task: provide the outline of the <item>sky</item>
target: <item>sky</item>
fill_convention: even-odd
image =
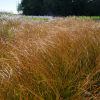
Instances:
[[[22,0],[0,0],[0,10],[14,12],[12,13],[17,13],[17,7],[18,3],[22,2],[20,1]]]

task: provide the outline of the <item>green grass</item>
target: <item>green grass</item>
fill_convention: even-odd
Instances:
[[[9,16],[17,16],[13,14],[0,14],[0,16],[4,15]]]
[[[96,20],[100,20],[100,16],[92,16],[91,19]]]
[[[77,18],[87,19],[100,20],[100,16],[90,16],[92,17],[88,16],[75,16]],[[65,18],[72,18],[73,16],[68,16]]]
[[[30,18],[28,17],[24,17],[25,19],[30,20],[40,20],[45,21],[49,20],[49,18],[45,18],[44,16],[44,18],[40,17],[34,17]]]

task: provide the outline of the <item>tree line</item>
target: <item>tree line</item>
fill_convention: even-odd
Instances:
[[[22,10],[24,15],[45,15],[60,16],[66,16],[70,15],[83,16],[83,15],[86,16],[100,16],[100,0],[22,0],[20,4],[18,4],[17,10],[20,11]]]

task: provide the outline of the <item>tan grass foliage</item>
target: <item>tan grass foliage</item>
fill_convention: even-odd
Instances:
[[[0,100],[87,100],[85,99],[92,100],[99,100],[100,96],[100,51],[99,53],[100,47],[100,22],[96,22],[92,20],[73,18],[64,19],[60,18],[56,18],[48,21],[29,21],[19,18],[21,20],[15,20],[15,22],[10,19],[6,19],[1,18],[0,21]]]

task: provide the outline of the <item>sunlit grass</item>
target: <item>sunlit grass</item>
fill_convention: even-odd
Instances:
[[[88,100],[92,99],[94,100],[98,100],[100,96],[100,51],[100,23],[92,20],[81,19],[75,18],[77,17],[67,19],[55,18],[47,22],[43,21],[29,20],[13,17],[6,19],[4,17],[0,19],[0,99],[3,100],[84,100]],[[14,23],[14,18],[16,19]]]

